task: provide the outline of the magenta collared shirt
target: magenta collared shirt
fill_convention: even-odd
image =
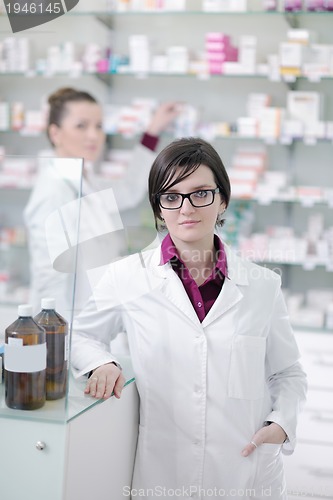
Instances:
[[[182,282],[186,292],[196,312],[200,322],[202,322],[216,300],[222,288],[225,277],[228,277],[226,256],[223,244],[217,235],[214,235],[214,244],[218,260],[217,260],[215,268],[211,274],[203,284],[198,286],[184,263],[180,258],[177,250],[169,234],[163,240],[161,246],[161,256],[160,265],[170,263]]]

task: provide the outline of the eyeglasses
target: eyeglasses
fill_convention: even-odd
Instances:
[[[172,210],[180,209],[182,206],[185,198],[189,199],[190,202],[193,207],[198,208],[205,207],[210,205],[214,203],[215,194],[220,192],[219,187],[214,189],[203,190],[199,190],[189,193],[185,194],[181,193],[167,193],[157,194],[156,197],[159,203],[160,207],[165,209]]]

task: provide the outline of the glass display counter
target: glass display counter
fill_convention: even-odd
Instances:
[[[56,295],[57,310],[67,319],[69,327],[68,373],[65,397],[47,402],[38,410],[20,410],[7,407],[5,397],[5,380],[0,385],[0,418],[1,440],[0,468],[1,472],[0,495],[2,500],[45,500],[78,500],[120,498],[123,485],[130,485],[137,437],[138,399],[130,362],[127,356],[120,357],[126,382],[121,399],[97,400],[84,394],[85,377],[74,378],[70,364],[70,342],[73,317],[79,309],[78,277],[84,267],[84,250],[91,252],[91,243],[95,235],[87,234],[86,221],[89,216],[89,196],[82,198],[82,179],[83,163],[81,159],[5,157],[0,160],[0,345],[5,344],[5,329],[17,319],[18,304],[32,304],[34,316],[40,311],[40,298]],[[92,271],[94,264],[90,261],[85,268]],[[99,238],[101,229],[96,227]]]

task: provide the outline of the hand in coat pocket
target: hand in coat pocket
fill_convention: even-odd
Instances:
[[[264,426],[257,431],[253,436],[250,442],[244,448],[241,452],[242,456],[246,457],[253,453],[259,446],[266,443],[269,444],[281,444],[286,440],[287,436],[285,432],[281,426],[273,422],[270,425]]]

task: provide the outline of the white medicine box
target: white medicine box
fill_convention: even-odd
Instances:
[[[288,117],[295,120],[299,120],[304,123],[311,122],[316,122],[320,121],[321,109],[323,100],[321,95],[317,92],[293,91],[289,91],[287,97],[287,109]]]

